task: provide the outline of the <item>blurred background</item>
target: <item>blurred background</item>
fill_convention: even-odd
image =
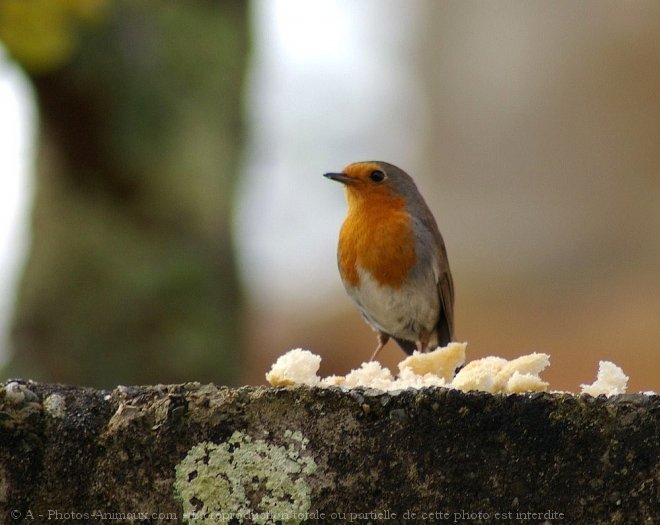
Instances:
[[[106,387],[122,384],[210,381],[226,384],[261,384],[272,361],[291,348],[303,347],[323,356],[321,374],[344,374],[369,357],[377,341],[344,292],[334,262],[337,236],[346,209],[342,188],[320,176],[357,160],[385,159],[412,174],[434,213],[447,244],[456,290],[457,340],[468,341],[468,360],[490,355],[512,358],[535,351],[551,354],[551,366],[543,375],[553,389],[577,390],[580,383],[592,382],[600,359],[614,360],[630,377],[630,391],[659,389],[660,339],[660,4],[656,1],[509,1],[361,0],[203,0],[173,3],[119,0],[0,0],[0,347],[3,376]],[[392,343],[380,355],[393,370],[404,354]]]

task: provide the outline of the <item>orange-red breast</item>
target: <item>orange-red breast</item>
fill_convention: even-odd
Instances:
[[[339,234],[338,251],[338,265],[343,284],[365,319],[378,334],[378,345],[372,357],[372,361],[392,336],[408,355],[416,349],[425,352],[445,345],[453,339],[453,284],[444,243],[434,218],[411,177],[396,166],[380,161],[350,163],[341,173],[327,173],[323,176],[344,184],[348,205],[348,212]]]

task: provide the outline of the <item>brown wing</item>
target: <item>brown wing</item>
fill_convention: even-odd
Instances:
[[[438,275],[437,290],[440,308],[439,317],[437,328],[439,345],[444,346],[453,340],[454,334],[454,316],[453,312],[454,298],[454,288],[445,244],[434,217],[426,205],[423,201],[420,210],[421,221],[433,234],[435,245],[438,249],[437,253]]]
[[[453,340],[454,329],[453,308],[453,282],[448,266],[447,271],[441,274],[440,279],[437,286],[440,303],[439,321],[437,326],[439,346],[445,346]]]

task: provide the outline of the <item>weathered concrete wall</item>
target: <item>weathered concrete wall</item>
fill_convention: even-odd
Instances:
[[[333,523],[487,523],[636,524],[660,522],[660,397],[628,394],[607,399],[545,394],[501,396],[434,389],[386,394],[378,391],[300,388],[284,389],[253,387],[233,389],[197,384],[119,388],[109,392],[60,385],[11,383],[0,390],[0,518],[3,523],[171,523],[274,523]]]

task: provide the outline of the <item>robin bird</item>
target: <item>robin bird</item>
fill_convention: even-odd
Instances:
[[[447,344],[453,339],[453,310],[454,290],[445,245],[435,220],[411,177],[398,167],[381,161],[368,161],[350,164],[340,173],[327,173],[323,176],[344,184],[348,205],[348,212],[340,231],[337,256],[339,271],[345,288],[367,322],[378,334],[378,345],[370,360],[374,360],[390,338],[394,338],[407,355],[415,350],[426,352]]]

